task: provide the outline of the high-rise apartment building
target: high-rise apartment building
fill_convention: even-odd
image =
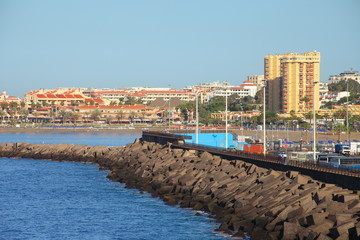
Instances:
[[[267,55],[264,59],[264,77],[266,81],[266,94],[267,110],[288,113],[292,111],[299,112],[308,112],[315,107],[315,110],[319,109],[319,84],[315,84],[320,82],[320,53],[315,51],[301,54],[297,53],[292,53],[271,55]]]

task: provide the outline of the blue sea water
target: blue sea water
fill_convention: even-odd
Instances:
[[[106,177],[107,172],[98,170],[97,165],[69,162],[55,162],[44,160],[0,158],[0,239],[127,239],[227,239],[212,230],[219,225],[205,215],[196,217],[194,211],[166,205],[159,198],[152,198],[150,194],[142,193],[135,189],[126,189],[123,184],[109,181]],[[17,134],[0,134],[0,142],[63,143],[116,146],[132,142],[140,134],[112,133],[81,133],[31,134],[27,133]]]

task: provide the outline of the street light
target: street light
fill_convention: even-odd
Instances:
[[[264,78],[263,82],[264,80],[263,89],[263,154],[265,157],[266,153],[266,123],[265,125],[266,117],[265,118],[266,111],[266,100],[265,102],[266,94],[266,81]]]
[[[199,119],[198,104],[198,93],[196,90],[196,129],[195,134],[196,140],[196,144],[198,144],[199,127]]]
[[[171,94],[170,93],[171,89],[171,85],[169,83],[169,106],[168,115],[168,119],[169,125],[168,123],[169,130],[170,132],[170,123],[171,125],[170,120],[170,116],[171,110],[170,106],[171,102]]]
[[[347,90],[346,88],[347,94],[347,98],[346,102],[347,100],[346,107],[346,125],[348,137],[348,142],[350,146],[350,139],[349,124],[349,115],[348,108],[349,102],[348,102],[349,100],[348,99],[349,95],[348,80],[346,82]]]
[[[313,82],[313,159],[315,163],[316,161],[316,123],[315,106],[315,85],[319,82]]]
[[[226,88],[225,93],[225,135],[226,133],[225,140],[225,147],[227,150],[228,146],[228,100],[227,96],[228,98],[228,92]]]

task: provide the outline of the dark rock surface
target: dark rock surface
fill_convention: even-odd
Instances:
[[[358,192],[344,189],[335,185],[317,181],[293,171],[284,172],[261,168],[255,165],[235,160],[229,161],[205,152],[199,152],[192,150],[175,149],[168,146],[150,142],[144,142],[138,139],[133,144],[129,144],[125,147],[88,146],[65,144],[54,144],[0,143],[0,157],[47,159],[58,161],[66,161],[89,162],[99,165],[100,169],[110,170],[108,177],[114,181],[124,182],[128,188],[135,188],[149,192],[155,197],[160,196],[167,204],[174,205],[180,204],[181,207],[210,212],[221,224],[218,230],[238,236],[244,236],[244,233],[250,234],[252,239],[360,239],[360,200]]]

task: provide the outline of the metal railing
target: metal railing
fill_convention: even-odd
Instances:
[[[204,145],[192,143],[180,144],[182,145],[175,144],[174,146],[182,148],[192,149],[193,150],[206,151],[210,153],[219,155],[232,157],[249,160],[253,160],[267,162],[275,164],[292,166],[294,167],[306,169],[315,171],[319,171],[324,172],[360,178],[360,169],[355,168],[348,166],[336,166],[329,164],[316,163],[309,161],[299,161],[291,160],[286,161],[283,158],[276,156],[253,153],[244,152],[236,150],[237,151],[226,150],[222,148]]]

